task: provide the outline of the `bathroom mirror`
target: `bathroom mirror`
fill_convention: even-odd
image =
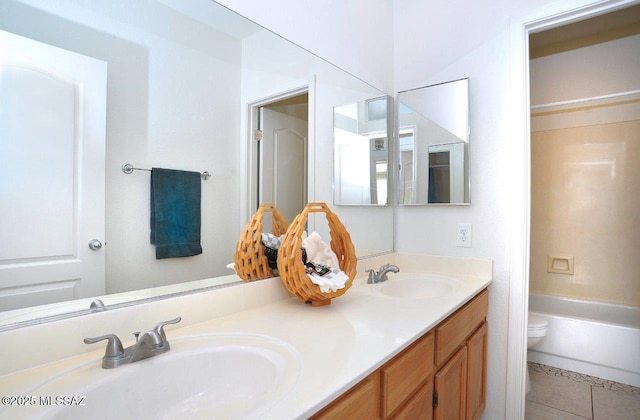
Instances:
[[[334,107],[334,205],[388,205],[388,168],[389,146],[388,123],[389,97],[383,96],[345,105]]]
[[[302,105],[282,100],[270,107],[273,112],[308,120],[306,159],[306,200],[333,203],[333,107],[384,97],[385,93],[211,0],[60,0],[52,3],[38,0],[3,0],[0,4],[0,30],[21,37],[52,50],[102,63],[106,70],[104,116],[105,142],[99,165],[88,167],[85,174],[97,180],[104,171],[104,191],[94,202],[96,209],[104,208],[104,216],[98,218],[103,225],[87,237],[76,234],[67,237],[62,251],[54,249],[46,255],[60,261],[85,262],[98,273],[88,279],[99,281],[98,292],[87,295],[79,294],[77,281],[59,278],[40,284],[14,270],[41,263],[40,257],[22,258],[6,251],[0,261],[0,329],[87,313],[94,298],[99,296],[107,309],[214,287],[242,287],[242,283],[229,267],[239,235],[258,204],[252,194],[256,191],[254,139],[248,109],[268,98],[285,97],[294,91],[308,100]],[[155,249],[149,242],[149,172],[138,170],[126,175],[121,168],[127,162],[140,169],[159,167],[211,173],[211,178],[202,181],[201,256],[155,260]],[[359,257],[393,251],[393,208],[387,205],[382,211],[372,208],[333,208],[350,233]],[[34,202],[43,205],[39,198],[45,181],[55,178],[58,172],[39,167],[27,176],[10,175],[17,185],[30,185]],[[37,245],[39,238],[8,234],[6,223],[0,226],[0,251],[12,250],[17,238],[29,245]],[[14,163],[29,168],[33,158],[43,155],[37,148]],[[78,208],[78,218],[99,213]],[[88,245],[95,238],[103,245],[90,251]],[[0,137],[0,150],[7,148]],[[8,206],[10,201],[3,199],[1,205]],[[46,155],[57,159],[57,152]],[[371,225],[379,226],[372,234]]]
[[[399,92],[398,97],[398,124],[399,146],[398,158],[400,167],[399,184],[399,204],[404,205],[470,205],[469,153],[469,79],[463,79],[450,82]]]

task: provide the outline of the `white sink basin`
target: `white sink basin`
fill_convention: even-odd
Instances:
[[[433,274],[411,273],[403,273],[391,274],[388,275],[388,280],[374,285],[366,284],[374,293],[396,298],[411,299],[431,299],[441,297],[457,290],[462,283],[460,280],[451,277]]]
[[[81,418],[103,419],[146,418],[163,419],[260,418],[268,407],[279,401],[294,387],[300,373],[300,358],[298,352],[286,343],[266,336],[229,334],[225,335],[205,335],[174,339],[169,338],[171,350],[167,353],[138,362],[113,369],[102,369],[100,358],[60,374],[24,394],[32,396],[57,396],[82,397],[82,406],[56,406],[12,407],[0,412],[0,418],[76,419]]]

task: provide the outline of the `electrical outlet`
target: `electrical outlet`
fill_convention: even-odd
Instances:
[[[472,223],[457,223],[457,234],[456,247],[471,247],[472,239]]]

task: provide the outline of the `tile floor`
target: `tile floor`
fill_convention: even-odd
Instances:
[[[586,419],[599,420],[640,420],[640,388],[590,376],[536,363],[528,362],[531,384],[531,390],[526,398],[525,420],[582,420]]]

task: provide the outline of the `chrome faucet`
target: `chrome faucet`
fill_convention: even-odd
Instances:
[[[388,272],[398,273],[400,270],[396,265],[386,264],[381,267],[377,274],[374,269],[369,269],[365,271],[369,273],[367,284],[373,284],[381,282],[388,280],[387,275]]]
[[[177,318],[157,324],[155,328],[146,332],[140,336],[140,333],[133,333],[136,337],[136,343],[124,349],[120,339],[114,334],[110,334],[93,338],[85,338],[83,343],[92,344],[104,340],[108,341],[106,346],[105,355],[102,360],[102,367],[106,369],[116,368],[122,365],[132,363],[170,351],[170,345],[166,337],[164,330],[164,326],[170,324],[175,324],[181,322],[181,316]]]
[[[92,301],[89,308],[92,312],[98,312],[106,310],[106,308],[103,302],[99,299],[96,299]]]

